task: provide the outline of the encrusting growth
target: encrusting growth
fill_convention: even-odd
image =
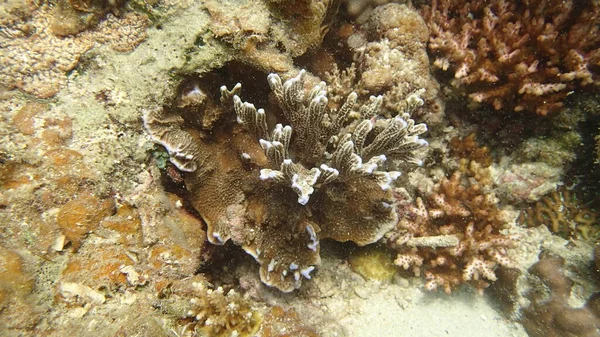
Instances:
[[[256,109],[253,104],[241,101],[238,95],[234,96],[234,106],[238,119],[238,123],[242,124],[258,137],[260,145],[271,163],[272,168],[261,169],[260,180],[269,180],[289,186],[298,194],[298,202],[303,205],[307,204],[315,188],[336,181],[347,181],[356,177],[368,177],[373,179],[385,190],[389,189],[392,182],[399,177],[400,172],[380,170],[381,166],[389,159],[398,159],[419,165],[421,161],[415,156],[415,151],[427,145],[426,141],[417,137],[427,131],[426,124],[415,124],[409,113],[424,103],[417,95],[410,95],[406,101],[407,110],[403,115],[388,119],[379,118],[379,114],[383,96],[371,97],[368,104],[359,107],[360,117],[352,116],[353,110],[357,102],[357,94],[352,92],[338,110],[328,109],[327,89],[324,82],[318,83],[306,96],[304,88],[304,79],[305,71],[301,71],[297,76],[283,83],[279,75],[273,74],[268,75],[268,81],[285,118],[291,125],[277,124],[269,135],[266,114],[263,109]],[[292,143],[292,131],[294,136]]]

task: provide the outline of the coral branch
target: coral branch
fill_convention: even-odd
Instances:
[[[507,255],[507,250],[513,246],[515,237],[503,234],[501,230],[505,224],[502,212],[497,208],[495,200],[492,195],[482,193],[479,184],[467,184],[462,178],[461,173],[457,171],[448,179],[444,179],[434,186],[434,190],[425,202],[419,197],[414,204],[405,209],[407,216],[400,221],[395,231],[388,234],[391,244],[399,252],[395,264],[406,270],[410,270],[417,276],[423,274],[426,280],[425,286],[429,291],[441,288],[448,294],[453,288],[463,283],[470,283],[480,291],[487,287],[489,283],[496,280],[495,270],[497,266],[510,266],[511,262]]]
[[[309,91],[305,93],[304,84],[305,71],[303,69],[297,76],[285,82],[276,74],[269,74],[268,82],[280,108],[289,125],[277,124],[269,136],[264,109],[256,109],[253,104],[241,101],[238,96],[234,96],[234,106],[238,122],[246,127],[259,138],[260,144],[273,167],[261,170],[260,178],[286,184],[298,194],[298,202],[303,205],[307,204],[315,188],[340,180],[344,181],[356,177],[373,177],[385,191],[398,176],[399,172],[381,170],[381,166],[390,158],[420,165],[423,162],[416,157],[417,151],[427,145],[426,141],[417,137],[428,130],[425,124],[415,124],[408,113],[386,119],[380,117],[382,97],[371,97],[368,103],[359,107],[360,115],[359,120],[349,121],[349,114],[353,111],[357,98],[356,93],[351,93],[339,110],[328,109],[327,89],[324,82],[320,82]],[[408,97],[406,101],[406,111],[410,112],[424,103],[416,94]],[[328,147],[335,149],[330,154],[327,150]],[[293,147],[293,159],[289,147]],[[368,138],[372,140],[365,144]]]
[[[600,35],[597,28],[600,23],[600,4],[596,1],[576,3],[571,0],[538,0],[521,3],[502,0],[485,1],[481,0],[460,1],[452,0],[433,0],[431,6],[424,6],[423,14],[431,30],[429,49],[436,57],[433,65],[443,71],[450,71],[455,74],[451,84],[463,92],[473,103],[488,103],[498,110],[506,108],[516,111],[529,111],[545,115],[562,107],[564,99],[571,90],[592,85],[599,86],[598,69],[600,54]]]

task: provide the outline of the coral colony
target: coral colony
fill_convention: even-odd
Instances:
[[[473,1],[433,0],[431,6],[424,6],[423,15],[431,30],[429,49],[435,57],[434,66],[444,71],[453,72],[452,85],[462,91],[474,103],[488,103],[498,110],[506,108],[516,111],[528,111],[543,115],[556,111],[563,106],[563,100],[573,89],[599,85],[597,74],[593,69],[597,68],[600,57],[598,26],[600,22],[600,6],[594,0],[576,7],[574,1],[553,1],[533,0],[521,5],[513,1],[495,0],[489,1],[477,0]]]
[[[232,153],[182,130],[180,117],[167,116],[162,109],[146,111],[145,125],[155,141],[165,146],[171,155],[171,162],[187,173],[186,186],[195,198],[194,205],[208,225],[208,238],[211,243],[221,244],[231,239],[259,262],[261,281],[286,292],[300,287],[302,278],[311,279],[310,274],[319,263],[319,241],[323,238],[353,242],[363,245],[375,242],[396,225],[397,217],[391,185],[401,172],[386,169],[388,162],[422,164],[417,155],[427,142],[418,137],[427,130],[425,124],[416,124],[409,115],[424,102],[414,94],[405,99],[405,113],[389,118],[383,117],[381,111],[382,97],[371,97],[366,104],[357,104],[357,94],[351,93],[338,109],[329,109],[325,82],[318,83],[310,90],[305,89],[305,73],[302,69],[297,76],[284,82],[275,74],[268,75],[268,82],[287,125],[278,122],[269,133],[266,111],[244,101],[237,95],[241,88],[239,84],[230,91],[222,87],[222,102],[231,97],[238,123],[243,129],[236,131],[232,143],[241,145]]]
[[[289,186],[298,194],[298,202],[303,205],[307,204],[315,186],[323,186],[336,181],[348,181],[360,177],[368,177],[378,183],[383,190],[391,189],[391,183],[399,177],[400,172],[379,170],[388,157],[399,159],[419,165],[423,163],[415,157],[413,151],[428,144],[417,136],[427,131],[425,124],[415,125],[409,114],[388,119],[380,123],[379,130],[374,130],[376,136],[369,144],[365,144],[366,138],[374,128],[383,97],[371,97],[369,104],[361,107],[361,118],[347,126],[349,115],[356,104],[357,94],[351,93],[338,111],[327,111],[326,87],[324,82],[319,83],[306,95],[303,88],[305,71],[301,70],[297,77],[291,79],[283,84],[279,76],[275,74],[268,75],[268,82],[286,119],[292,125],[277,124],[270,136],[267,132],[266,118],[264,109],[256,110],[252,104],[241,101],[238,96],[234,96],[234,105],[239,123],[245,125],[259,138],[259,142],[274,169],[261,169],[260,180],[269,180]],[[298,163],[294,163],[290,157],[290,142],[293,129],[295,134],[294,152]],[[412,110],[423,103],[417,96],[410,96],[407,101]],[[331,154],[327,152],[328,144],[334,149]]]

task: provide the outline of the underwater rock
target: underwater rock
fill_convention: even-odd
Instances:
[[[579,308],[572,307],[569,303],[569,298],[574,282],[564,274],[565,260],[561,257],[544,250],[539,257],[539,261],[530,268],[529,272],[539,278],[549,291],[545,294],[533,292],[529,295],[531,304],[523,310],[522,323],[530,337],[586,337],[599,335],[600,318],[599,313],[600,293],[595,293],[591,295],[585,305]]]

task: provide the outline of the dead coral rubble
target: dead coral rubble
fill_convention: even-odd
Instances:
[[[505,225],[504,215],[498,208],[493,195],[483,193],[479,184],[464,183],[461,173],[457,171],[449,179],[445,178],[434,186],[434,192],[424,201],[418,197],[415,204],[402,207],[402,211],[406,213],[406,217],[399,222],[396,230],[388,234],[391,245],[399,252],[394,263],[406,270],[411,270],[416,276],[423,275],[426,280],[425,289],[434,290],[441,288],[448,294],[458,285],[468,283],[480,290],[485,289],[492,282],[496,280],[495,270],[497,266],[510,266],[511,262],[506,251],[514,245],[514,237],[501,233]]]
[[[574,89],[599,84],[598,73],[600,58],[600,35],[597,30],[600,20],[600,4],[596,1],[581,2],[557,0],[538,0],[522,2],[499,0],[486,1],[482,0],[461,1],[453,0],[433,0],[431,6],[424,6],[423,14],[431,30],[429,49],[436,57],[434,64],[440,70],[453,72],[452,85],[465,93],[473,103],[488,103],[497,110],[506,108],[516,111],[530,111],[544,116],[562,107],[564,98]]]
[[[387,170],[386,162],[420,163],[416,153],[428,143],[417,137],[427,130],[425,124],[415,124],[408,114],[423,102],[415,95],[406,100],[407,111],[403,114],[389,118],[380,117],[381,97],[373,97],[364,105],[357,104],[357,94],[350,94],[344,105],[337,110],[329,110],[325,83],[321,82],[309,91],[305,89],[304,74],[302,70],[299,75],[285,82],[276,74],[269,75],[268,80],[281,111],[280,120],[290,125],[276,124],[270,133],[265,111],[241,100],[235,93],[240,90],[239,85],[230,91],[222,87],[223,97],[232,96],[238,124],[212,130],[210,136],[177,123],[177,118],[160,109],[145,112],[145,124],[154,140],[169,148],[183,151],[171,151],[176,166],[183,157],[187,162],[182,168],[197,167],[193,172],[185,173],[184,178],[194,206],[208,226],[208,240],[214,244],[222,244],[230,239],[259,261],[261,281],[284,291],[291,291],[301,285],[302,277],[310,279],[310,274],[320,262],[318,241],[323,238],[354,242],[363,245],[375,242],[398,221],[390,185],[401,173]]]

